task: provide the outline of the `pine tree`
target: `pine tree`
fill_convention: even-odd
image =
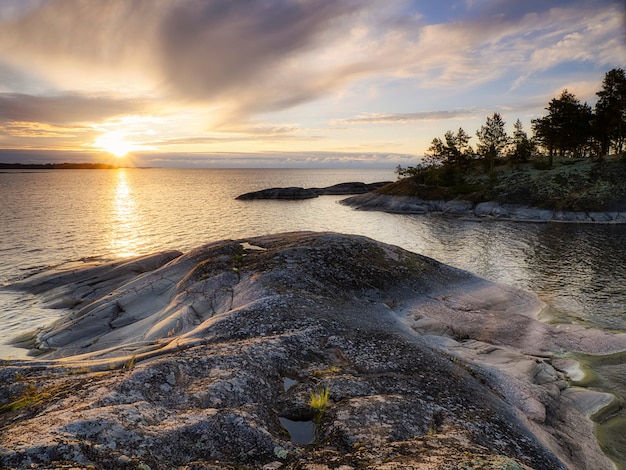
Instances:
[[[548,115],[532,121],[533,129],[537,141],[548,151],[550,168],[553,164],[553,158],[557,152],[562,157],[568,155],[583,155],[589,146],[592,135],[592,124],[593,114],[591,108],[586,104],[581,104],[577,98],[565,89],[558,98],[553,98],[547,106]]]
[[[613,69],[606,73],[602,86],[602,90],[596,93],[599,98],[595,107],[594,133],[599,142],[600,148],[599,152],[601,157],[608,154],[612,145],[616,153],[622,153],[626,137],[626,73],[622,68]]]
[[[504,151],[508,145],[509,139],[505,130],[505,122],[499,113],[494,113],[492,117],[487,117],[486,124],[482,126],[480,130],[476,132],[479,142],[477,145],[477,153],[485,158],[489,165],[489,171],[494,171],[495,159],[499,157]]]
[[[528,136],[524,130],[521,122],[518,118],[514,125],[514,133],[511,142],[512,146],[510,156],[512,161],[516,163],[523,163],[528,162],[531,158],[535,148],[535,144]]]

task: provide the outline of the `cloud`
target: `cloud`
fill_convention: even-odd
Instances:
[[[147,103],[138,99],[123,99],[106,96],[85,96],[69,93],[52,96],[37,96],[15,93],[0,93],[0,121],[38,122],[58,125],[63,124],[71,124],[95,122],[130,113],[137,113],[147,109]]]
[[[412,154],[394,153],[383,153],[307,151],[297,152],[257,152],[253,153],[239,152],[208,152],[175,154],[143,152],[135,156],[135,160],[139,165],[167,167],[185,167],[248,168],[288,168],[307,167],[330,168],[348,168],[357,166],[361,168],[382,168],[386,169],[399,165],[414,164],[418,157]]]
[[[425,25],[421,30],[419,40],[406,46],[405,53],[407,57],[406,75],[416,77],[422,85],[434,88],[466,89],[510,75],[525,78],[538,71],[554,68],[560,64],[575,61],[603,66],[622,63],[624,48],[622,26],[624,6],[614,1],[583,2],[531,2],[489,1],[482,2],[475,15],[464,17],[462,21]],[[511,82],[512,87],[522,81]]]
[[[273,141],[307,138],[302,131],[289,128],[273,131],[251,128],[250,124],[266,118],[265,114],[286,110],[330,95],[345,92],[360,81],[384,92],[388,85],[409,86],[401,92],[414,97],[425,89],[445,90],[448,96],[469,96],[478,86],[506,76],[512,90],[542,71],[554,69],[564,62],[578,61],[603,66],[623,63],[623,3],[609,0],[559,0],[554,2],[501,0],[446,2],[436,8],[423,2],[360,0],[98,0],[10,1],[11,9],[0,8],[0,92],[0,122],[40,122],[52,125],[99,123],[126,114],[142,114],[163,106],[168,117],[193,108],[210,132],[222,131],[224,139],[251,139],[265,137]],[[472,117],[473,108],[448,111],[418,111],[414,113],[358,113],[367,109],[365,98],[348,112],[357,116],[331,123],[347,125],[391,123]],[[454,11],[449,6],[459,7],[454,22],[433,21],[430,15],[435,10]],[[199,135],[195,126],[193,132],[183,128],[183,136],[211,142],[213,138]],[[175,142],[179,134],[163,136],[164,142]],[[179,119],[180,128],[191,121]]]
[[[0,150],[0,161],[8,163],[51,163],[58,162],[81,163],[102,160],[101,158],[94,160],[94,158],[102,157],[102,153],[90,151],[73,151],[65,149],[61,150],[47,149],[12,149],[4,148]]]
[[[77,137],[84,129],[77,128],[74,126],[58,126],[32,122],[25,122],[13,121],[0,126],[0,134],[8,135],[18,137],[62,137],[66,138]]]
[[[205,99],[235,90],[247,90],[256,88],[289,68],[289,61],[304,51],[318,47],[331,31],[332,25],[340,24],[343,18],[352,14],[366,4],[352,1],[302,1],[280,0],[272,2],[218,0],[210,2],[187,1],[175,4],[164,19],[159,34],[160,58],[166,78],[170,86],[188,96]],[[280,89],[273,90],[273,101],[288,103],[302,99],[296,91],[298,87],[291,84],[289,93],[282,94]],[[293,77],[300,80],[304,77]]]
[[[415,78],[430,86],[469,86],[499,77],[512,68],[536,70],[570,60],[614,61],[620,48],[623,8],[615,1],[556,2],[497,0],[468,3],[462,20],[449,23],[428,24],[419,11],[407,12],[407,3],[346,0],[275,0],[271,1],[193,0],[51,0],[44,3],[34,2],[19,15],[9,15],[0,26],[0,51],[16,69],[27,66],[50,78],[57,85],[79,90],[100,86],[131,88],[194,102],[222,103],[225,115],[230,112],[234,121],[239,116],[285,109],[322,97],[360,79],[376,76]]]
[[[473,118],[484,112],[475,108],[466,109],[443,111],[430,111],[411,113],[404,113],[384,114],[374,113],[362,114],[352,118],[336,120],[331,123],[332,125],[357,124],[404,123],[416,121],[428,121],[467,118]]]
[[[59,86],[69,86],[77,90],[90,89],[98,83],[113,87],[137,87],[185,100],[225,103],[231,107],[262,111],[282,109],[313,99],[333,85],[326,72],[307,67],[303,59],[309,52],[323,49],[339,40],[349,26],[350,19],[367,7],[369,2],[352,0],[337,2],[333,0],[276,1],[186,0],[109,0],[105,2],[78,0],[51,0],[13,20],[5,20],[0,29],[0,51],[16,69],[26,66],[39,71]]]
[[[223,144],[228,143],[257,142],[261,142],[266,143],[271,142],[294,141],[313,141],[323,139],[319,136],[303,135],[299,135],[292,133],[286,133],[284,134],[258,134],[246,135],[242,134],[232,135],[208,136],[194,137],[184,137],[172,139],[160,140],[153,142],[149,142],[149,144],[156,145],[160,147],[175,146]]]
[[[571,10],[552,10],[549,15],[548,21],[553,20],[559,27],[557,29],[542,21],[541,25],[544,33],[535,39],[536,48],[529,57],[529,69],[534,70],[545,70],[564,62],[573,61],[596,63],[603,65],[613,63],[624,59],[624,42],[619,32],[622,27],[624,13],[623,8],[616,7],[598,11],[581,17]],[[569,20],[575,27],[567,26]]]

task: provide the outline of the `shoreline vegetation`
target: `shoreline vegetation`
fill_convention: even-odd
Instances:
[[[514,164],[503,162],[488,173],[483,172],[479,163],[467,168],[461,180],[450,181],[446,183],[432,184],[428,179],[437,177],[432,173],[446,172],[450,168],[444,167],[432,168],[412,174],[376,191],[380,194],[415,197],[427,200],[464,200],[476,203],[492,201],[504,204],[516,204],[556,211],[626,211],[626,156],[611,156],[598,161],[581,158],[557,158],[550,167],[546,168],[533,162]],[[401,175],[406,175],[408,170],[396,170]]]

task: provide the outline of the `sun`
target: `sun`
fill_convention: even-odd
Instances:
[[[126,141],[124,133],[117,131],[108,131],[97,138],[94,142],[94,146],[111,154],[118,158],[122,158],[135,149],[136,147],[133,143]]]

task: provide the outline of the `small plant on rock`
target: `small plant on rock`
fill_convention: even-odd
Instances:
[[[123,370],[131,370],[134,368],[136,361],[136,355],[134,355],[124,363],[122,367]]]
[[[320,415],[324,413],[327,407],[330,393],[330,386],[323,386],[313,391],[311,394],[309,403],[311,407],[315,409]]]

